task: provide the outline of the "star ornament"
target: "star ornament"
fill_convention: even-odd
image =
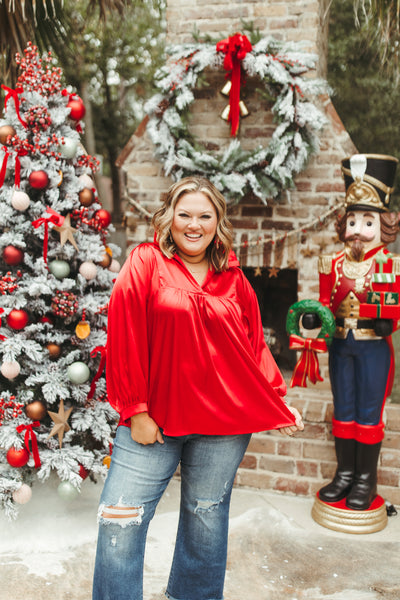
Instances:
[[[268,268],[269,276],[269,278],[277,278],[280,270],[279,268],[273,266],[273,267]]]
[[[71,215],[69,214],[65,217],[61,226],[54,226],[52,229],[60,233],[60,242],[62,247],[68,240],[78,251],[78,247],[73,235],[78,229],[71,227]]]
[[[60,449],[62,447],[62,443],[64,434],[70,430],[70,426],[68,425],[67,421],[73,409],[72,407],[65,411],[64,406],[64,402],[61,398],[58,413],[48,411],[48,413],[54,423],[53,429],[51,431],[47,439],[55,435],[58,435]]]

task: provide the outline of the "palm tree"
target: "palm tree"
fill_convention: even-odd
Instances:
[[[41,51],[45,51],[54,46],[54,42],[62,40],[67,43],[67,30],[64,25],[63,16],[63,0],[24,0],[18,1],[0,0],[0,82],[15,85],[16,75],[16,69],[15,56],[17,52],[21,54],[29,41],[35,43]],[[98,10],[99,19],[105,20],[108,12],[113,11],[123,12],[126,0],[88,0],[88,10],[93,11]]]

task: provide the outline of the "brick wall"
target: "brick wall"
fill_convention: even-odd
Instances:
[[[235,229],[235,249],[243,266],[290,268],[298,271],[298,299],[318,297],[317,261],[319,254],[339,249],[332,218],[325,227],[288,237],[283,243],[271,244],[258,243],[259,239],[296,231],[327,212],[343,200],[344,189],[340,171],[340,160],[356,151],[329,97],[317,99],[327,118],[327,125],[321,135],[319,152],[310,162],[306,170],[297,177],[295,189],[288,192],[277,202],[270,202],[267,207],[252,197],[243,198],[240,204],[230,209],[230,217]],[[301,410],[306,424],[305,431],[288,440],[275,432],[255,434],[237,477],[238,485],[261,487],[312,496],[334,472],[336,464],[331,433],[332,404],[326,356],[321,356],[320,365],[324,382],[306,389],[296,388],[289,392],[289,402]],[[303,41],[310,52],[319,54],[319,65],[314,75],[324,75],[326,71],[327,26],[326,11],[329,0],[265,0],[261,1],[193,0],[167,0],[167,36],[170,43],[191,42],[194,24],[200,33],[220,39],[242,30],[242,21],[250,22],[265,35],[288,41]],[[125,193],[131,204],[127,208],[128,250],[142,241],[152,240],[153,233],[149,226],[149,217],[159,205],[163,193],[172,182],[163,175],[162,167],[154,158],[153,148],[146,134],[145,120],[128,142],[117,162],[125,175]],[[219,116],[228,101],[220,93],[224,83],[224,73],[204,72],[210,86],[198,90],[191,108],[191,130],[199,139],[218,148],[229,142],[229,127]],[[380,491],[393,503],[400,504],[399,478],[400,474],[400,406],[389,405],[387,409],[387,431],[380,459],[379,479]],[[245,101],[251,114],[241,122],[240,137],[242,145],[247,148],[267,144],[273,130],[271,115],[253,93],[254,82],[247,79]]]

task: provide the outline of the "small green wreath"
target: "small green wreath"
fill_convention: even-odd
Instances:
[[[206,67],[221,69],[224,57],[217,49],[216,44],[198,43],[170,46],[167,50],[169,57],[168,63],[159,69],[155,76],[159,91],[144,105],[148,118],[147,131],[155,147],[156,156],[164,166],[165,174],[177,180],[185,176],[200,174],[212,181],[230,203],[236,203],[248,192],[252,192],[264,202],[279,195],[283,190],[294,187],[294,176],[303,170],[311,156],[318,148],[317,132],[326,124],[326,118],[308,98],[328,91],[326,81],[303,76],[316,68],[316,56],[301,50],[301,44],[279,42],[271,38],[263,38],[255,44],[241,61],[241,70],[248,76],[258,76],[263,94],[274,100],[272,110],[277,126],[268,146],[245,152],[238,138],[233,139],[225,150],[218,152],[207,151],[189,132],[187,125],[190,106],[195,98],[193,91],[201,74]]]
[[[321,329],[316,338],[323,338],[329,346],[336,329],[336,324],[334,316],[330,309],[316,300],[306,299],[295,303],[289,308],[286,321],[286,330],[289,336],[294,335],[300,336],[300,319],[303,314],[308,313],[316,314],[319,318],[322,324]]]

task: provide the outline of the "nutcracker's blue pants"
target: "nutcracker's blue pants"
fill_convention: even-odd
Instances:
[[[330,377],[334,401],[334,419],[341,422],[354,422],[362,425],[371,426],[378,425],[381,421],[382,412],[391,360],[389,345],[384,339],[370,340],[355,340],[351,329],[346,339],[333,339],[329,352],[329,361]]]

